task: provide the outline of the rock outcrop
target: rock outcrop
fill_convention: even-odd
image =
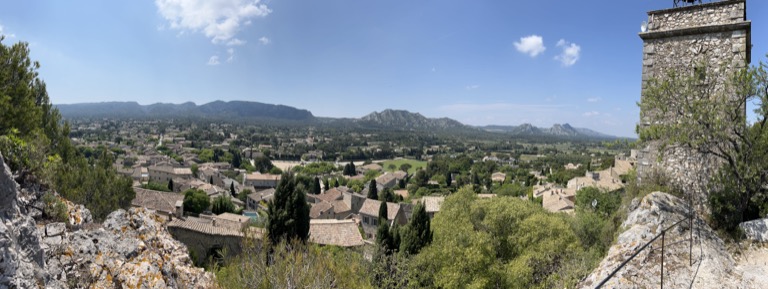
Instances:
[[[664,288],[763,288],[767,285],[759,282],[758,274],[745,274],[743,267],[729,253],[724,243],[704,221],[694,217],[693,226],[693,247],[691,252],[691,227],[689,222],[685,221],[667,231],[664,240]],[[626,230],[620,234],[616,242],[609,250],[607,255],[595,270],[579,285],[583,288],[594,288],[625,260],[629,258],[634,252],[670,226],[688,216],[690,208],[684,200],[665,193],[655,192],[646,196],[630,214],[621,227]],[[653,288],[660,286],[661,274],[661,237],[639,254],[606,283],[603,288]],[[689,263],[692,258],[693,264]]]
[[[741,223],[739,227],[744,231],[746,239],[755,242],[768,243],[768,219],[760,219]]]
[[[20,189],[0,154],[0,161],[3,165],[0,175],[0,288],[208,288],[216,286],[213,275],[193,266],[185,246],[172,238],[164,227],[163,222],[153,212],[139,208],[116,211],[109,215],[102,225],[93,224],[90,212],[82,206],[67,201],[68,220],[64,222],[36,222],[32,216],[42,218],[40,202],[41,193],[33,189]]]

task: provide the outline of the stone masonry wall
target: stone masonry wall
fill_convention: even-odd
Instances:
[[[745,20],[746,0],[730,0],[648,12],[648,31],[640,34],[643,44],[642,91],[646,90],[649,79],[664,77],[671,70],[675,70],[679,74],[694,73],[695,68],[705,66],[707,76],[706,83],[713,86],[714,91],[722,91],[723,84],[729,74],[738,69],[746,67],[750,60],[750,22]],[[638,153],[637,168],[640,181],[655,172],[661,173],[672,181],[673,185],[695,197],[693,201],[701,205],[705,203],[707,182],[721,165],[716,158],[676,146],[667,147],[660,158],[659,142],[646,142]],[[667,117],[660,116],[649,111],[641,111],[639,127],[672,120]]]
[[[172,236],[177,240],[185,244],[189,250],[194,252],[198,260],[192,260],[199,265],[207,259],[209,250],[213,248],[221,248],[226,250],[227,256],[234,256],[240,253],[242,249],[242,237],[236,236],[227,236],[207,234],[185,228],[169,226],[166,228]]]

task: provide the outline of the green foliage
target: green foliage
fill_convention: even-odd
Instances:
[[[66,204],[62,200],[51,193],[47,191],[44,195],[42,199],[44,204],[43,212],[46,217],[51,219],[55,222],[68,222],[68,210]]]
[[[400,230],[399,234],[400,252],[401,252],[411,255],[416,255],[431,242],[433,237],[430,224],[431,222],[429,216],[426,211],[425,205],[422,203],[418,203],[414,208],[412,217],[408,225]]]
[[[309,206],[306,201],[306,190],[304,186],[298,185],[294,175],[290,173],[282,174],[280,182],[276,188],[273,199],[268,204],[267,234],[272,243],[276,244],[282,241],[297,239],[304,242],[308,239],[309,229]]]
[[[378,198],[378,190],[376,181],[372,179],[369,183],[368,190],[367,198],[377,200]]]
[[[272,251],[263,249],[270,245],[265,242],[247,240],[243,246],[243,253],[227,261],[226,266],[216,269],[216,276],[220,286],[227,289],[278,288],[372,288],[370,275],[365,273],[371,270],[367,261],[357,252],[331,246],[321,247],[314,245],[306,245],[301,242],[282,242],[272,245]]]
[[[621,196],[616,192],[604,192],[597,188],[591,187],[585,187],[576,192],[575,207],[594,212],[603,216],[610,216],[618,209],[621,204]],[[593,202],[596,203],[594,207],[592,206]]]
[[[511,196],[515,197],[526,196],[528,192],[532,190],[532,187],[525,187],[520,184],[515,182],[516,183],[507,183],[502,185],[495,189],[494,188],[494,192],[499,196]]]
[[[215,198],[211,206],[211,210],[213,214],[231,213],[235,213],[235,206],[232,201],[230,197],[222,195]]]
[[[252,193],[254,192],[249,189],[243,189],[237,194],[237,198],[241,201],[245,203],[247,202],[247,196]]]
[[[185,212],[189,212],[195,214],[199,214],[207,210],[210,206],[210,199],[205,191],[200,190],[196,189],[190,189],[184,192],[183,208]]]
[[[470,188],[465,187],[447,198],[441,207],[441,211],[433,220],[434,238],[432,244],[424,248],[415,258],[411,273],[412,287],[438,288],[572,288],[591,268],[575,267],[586,255],[576,235],[570,229],[566,216],[547,212],[529,202],[514,198],[478,199]]]
[[[321,193],[321,188],[320,181],[318,177],[315,177],[311,185],[311,192],[316,195]]]
[[[150,181],[151,182],[149,182],[140,186],[144,189],[153,190],[159,191],[170,192],[168,185],[165,185]]]
[[[639,108],[646,114],[653,117],[660,116],[675,121],[653,121],[647,126],[637,127],[642,141],[657,141],[662,148],[673,145],[681,145],[718,159],[722,164],[716,176],[710,182],[708,201],[712,211],[710,223],[714,228],[733,233],[740,222],[758,218],[768,213],[768,190],[764,185],[768,175],[766,164],[768,159],[768,66],[762,62],[757,66],[741,69],[730,74],[712,73],[703,77],[714,80],[716,85],[703,84],[700,73],[691,74],[680,71],[671,71],[663,77],[650,80]],[[746,103],[752,103],[756,107],[753,122],[747,122]],[[721,70],[704,67],[698,71],[708,72]]]

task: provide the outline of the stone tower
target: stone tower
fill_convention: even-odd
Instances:
[[[747,67],[751,60],[751,22],[746,19],[746,0],[722,0],[708,3],[648,12],[647,29],[639,34],[643,42],[642,92],[644,96],[649,79],[665,76],[669,70],[675,70],[680,74],[697,73],[700,68],[716,70],[713,79],[708,79],[706,85],[715,85],[715,89],[721,87],[725,77],[735,70]],[[647,142],[642,145],[638,154],[637,171],[640,182],[655,172],[663,174],[675,185],[692,194],[703,198],[707,182],[720,166],[718,160],[678,147],[667,147],[663,160],[659,160],[659,147],[657,143]],[[641,111],[639,127],[644,127],[652,123],[665,122],[664,118],[645,111]],[[700,204],[705,199],[693,200]]]

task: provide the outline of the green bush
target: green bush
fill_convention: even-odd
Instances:
[[[44,207],[43,212],[45,216],[57,222],[67,222],[69,217],[68,214],[68,210],[66,204],[60,199],[51,193],[48,192],[44,194],[43,199]]]

